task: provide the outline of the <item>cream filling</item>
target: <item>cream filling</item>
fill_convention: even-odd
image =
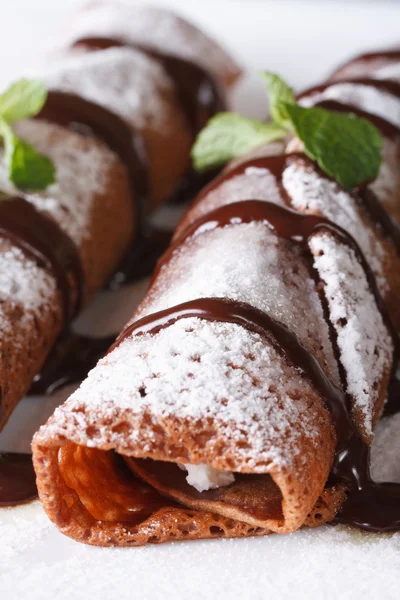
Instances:
[[[194,464],[179,464],[178,466],[183,470],[187,471],[186,481],[199,492],[202,492],[211,489],[228,486],[235,481],[234,472],[219,470],[204,464],[192,465]]]

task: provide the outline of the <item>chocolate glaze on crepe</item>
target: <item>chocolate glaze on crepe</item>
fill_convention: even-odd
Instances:
[[[341,80],[338,82],[330,82],[310,88],[298,95],[299,100],[306,96],[310,96],[322,93],[323,92],[330,87],[343,84],[347,84],[362,85],[374,88],[388,93],[396,97],[400,97],[400,82],[384,79],[357,78],[355,79],[349,79]]]
[[[330,76],[330,81],[340,81],[348,77],[354,77],[367,76],[381,69],[396,63],[400,61],[400,50],[395,47],[393,49],[389,49],[361,54],[340,65]]]

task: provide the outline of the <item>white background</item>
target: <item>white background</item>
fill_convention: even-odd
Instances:
[[[326,527],[285,536],[271,536],[267,538],[171,544],[134,549],[101,549],[84,547],[60,535],[48,521],[38,502],[28,506],[0,511],[0,600],[46,600],[92,598],[97,600],[152,599],[210,599],[218,596],[222,600],[247,599],[316,598],[368,599],[400,598],[400,536],[370,536],[341,528]],[[246,0],[204,1],[165,0],[157,3],[171,6],[210,32],[232,49],[242,64],[253,71],[265,68],[279,72],[298,89],[324,78],[341,61],[361,50],[400,42],[400,5],[394,2],[254,1]],[[9,81],[28,71],[39,55],[48,49],[70,9],[81,3],[74,0],[0,0],[0,82]],[[0,449],[28,449],[30,434],[62,395],[46,402],[28,400],[20,404],[9,425],[0,436]],[[143,286],[137,290],[126,290],[122,296],[102,299],[90,317],[98,323],[106,301],[110,331],[123,324],[133,310],[134,297],[143,291]],[[250,115],[264,115],[266,108],[264,95],[254,75],[249,77],[236,95],[236,102]],[[381,442],[393,453],[400,435],[385,436],[385,425],[381,430]],[[396,467],[390,477],[400,476],[400,467]],[[400,433],[400,418],[393,430]],[[381,452],[376,461],[385,461]],[[17,432],[21,443],[16,445]]]

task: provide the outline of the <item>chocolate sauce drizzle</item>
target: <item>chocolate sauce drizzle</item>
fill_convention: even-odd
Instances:
[[[400,49],[396,48],[392,48],[394,49],[388,50],[369,52],[358,55],[354,58],[340,65],[332,74],[330,78],[331,80],[336,82],[342,79],[337,79],[337,75],[341,73],[343,69],[355,63],[363,62],[368,64],[381,59],[385,64],[382,65],[382,68],[394,62],[398,62],[400,59]]]

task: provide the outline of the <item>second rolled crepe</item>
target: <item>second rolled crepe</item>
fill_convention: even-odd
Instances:
[[[0,290],[1,297],[0,428],[4,425],[16,404],[27,391],[65,325],[76,313],[78,306],[78,287],[82,287],[81,302],[89,300],[116,268],[138,234],[139,222],[135,166],[126,161],[126,153],[118,153],[108,138],[103,143],[102,122],[92,127],[99,114],[111,114],[111,139],[117,122],[129,141],[139,141],[140,148],[134,150],[146,158],[139,163],[149,184],[149,193],[146,197],[146,211],[168,198],[189,166],[189,153],[193,130],[177,92],[177,85],[158,61],[147,54],[131,48],[120,47],[76,56],[69,56],[70,50],[46,71],[44,78],[53,95],[48,101],[56,102],[57,119],[48,103],[38,119],[20,122],[16,126],[16,133],[53,161],[57,172],[57,182],[42,193],[27,193],[14,189],[8,180],[4,156],[0,153],[0,188],[11,197],[17,196],[28,203],[28,207],[48,219],[60,233],[58,237],[71,247],[83,276],[79,283],[73,273],[66,273],[71,301],[69,315],[62,314],[63,299],[54,270],[27,250],[24,240],[10,239],[4,219],[0,216],[2,230],[1,249],[2,272]],[[85,101],[88,114],[63,117],[63,102],[76,99],[81,107],[80,97]]]

